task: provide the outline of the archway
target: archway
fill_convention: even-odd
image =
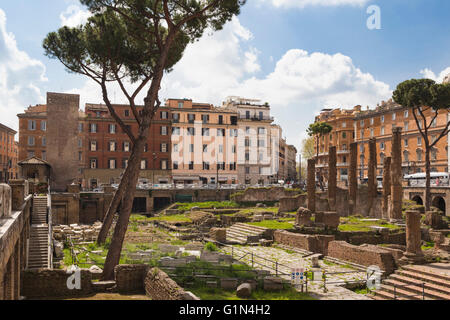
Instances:
[[[423,201],[421,197],[422,196],[417,195],[413,197],[412,200],[413,201],[414,201],[419,205],[423,205]]]
[[[446,204],[444,199],[440,196],[436,196],[433,200],[432,202],[432,206],[437,208],[445,214],[446,212]]]

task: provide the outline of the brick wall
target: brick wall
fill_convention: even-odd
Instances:
[[[144,280],[144,284],[146,295],[150,297],[153,300],[184,300],[183,297],[185,293],[184,289],[182,288],[164,272],[157,268],[151,268],[147,273]]]
[[[41,269],[39,270],[27,270],[22,272],[22,280],[23,278],[21,295],[27,298],[58,297],[64,297],[85,296],[90,294],[93,292],[91,282],[92,276],[88,269],[81,270],[81,290],[69,290],[67,287],[67,280],[71,274],[66,273],[66,270],[57,270]]]
[[[274,232],[274,241],[278,243],[306,250],[317,253],[321,253],[326,255],[328,251],[328,243],[334,240],[334,236],[330,235],[312,235],[300,234],[284,231],[278,230]]]
[[[328,256],[355,263],[366,266],[376,265],[377,266],[388,274],[392,273],[396,269],[395,260],[392,253],[379,247],[371,246],[355,246],[343,241],[331,241],[328,246]]]
[[[114,270],[115,274],[115,279],[118,292],[144,292],[144,278],[149,270],[149,266],[142,264],[136,265],[120,265],[116,266]]]

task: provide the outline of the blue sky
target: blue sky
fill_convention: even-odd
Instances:
[[[429,77],[439,80],[450,71],[450,24],[448,19],[450,0],[248,0],[239,17],[231,22],[221,31],[211,36],[205,35],[203,39],[190,47],[172,73],[166,77],[160,94],[161,98],[184,97],[219,105],[228,95],[241,95],[270,102],[276,121],[282,126],[289,143],[300,147],[306,126],[314,120],[314,115],[323,107],[351,107],[357,104],[373,107],[382,100],[388,99],[398,83],[409,78]],[[17,129],[17,119],[15,115],[29,105],[45,102],[46,91],[79,93],[83,102],[102,103],[99,88],[82,77],[67,73],[59,62],[45,58],[41,43],[46,34],[57,29],[65,22],[82,21],[85,13],[77,0],[16,0],[3,2],[0,6],[6,19],[0,38],[0,95],[2,101],[0,122]],[[369,15],[365,10],[373,3],[381,8],[381,30],[370,30],[365,26]],[[117,102],[123,102],[117,89],[111,89]],[[71,6],[78,6],[79,10],[65,11]],[[12,34],[16,40],[12,44]]]

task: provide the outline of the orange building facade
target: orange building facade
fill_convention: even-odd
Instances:
[[[358,176],[361,181],[367,178],[368,170],[369,150],[368,143],[371,138],[376,138],[377,162],[377,175],[382,176],[384,159],[391,156],[392,134],[392,127],[402,127],[402,165],[403,175],[421,172],[425,172],[425,143],[419,131],[411,109],[403,107],[390,100],[378,105],[376,109],[362,111],[360,105],[349,110],[333,109],[324,109],[320,115],[316,117],[316,121],[323,121],[329,123],[333,128],[331,133],[320,138],[316,137],[315,142],[319,141],[319,154],[316,169],[327,173],[328,163],[328,148],[331,144],[337,147],[337,153],[338,181],[346,181],[349,161],[349,145],[353,142],[358,142]],[[433,148],[430,154],[432,172],[449,172],[448,155],[448,137],[444,135]],[[450,118],[447,110],[439,111],[436,119],[432,122],[435,112],[430,108],[424,110],[429,131],[430,143],[436,139],[445,127]],[[315,144],[315,152],[317,148]]]
[[[9,179],[16,179],[18,174],[17,161],[18,163],[18,146],[15,137],[16,131],[0,123],[0,182],[8,182]]]

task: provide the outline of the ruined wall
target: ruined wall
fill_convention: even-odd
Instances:
[[[182,288],[164,272],[157,268],[151,268],[147,273],[144,280],[144,286],[147,297],[148,296],[153,300],[186,300],[185,295],[186,293],[183,288]]]
[[[70,274],[66,273],[66,270],[58,269],[51,270],[47,269],[41,269],[39,270],[26,270],[22,272],[22,276],[23,280],[22,285],[22,295],[28,298],[57,297],[68,297],[85,296],[91,294],[93,291],[91,283],[92,275],[89,270],[83,269],[81,271],[81,290],[69,290],[67,286],[67,280],[70,276]]]
[[[80,223],[80,206],[79,208],[80,201],[78,193],[51,193],[52,201],[52,223],[55,225],[63,225],[76,224]]]
[[[144,264],[139,264],[135,265],[117,265],[114,270],[115,274],[115,278],[117,290],[124,293],[130,292],[144,292],[144,279],[150,267]]]
[[[309,235],[277,230],[274,233],[274,240],[275,242],[293,247],[302,249],[316,253],[321,253],[327,256],[328,250],[328,243],[334,240],[336,238],[332,235]]]
[[[290,212],[295,211],[300,207],[305,207],[307,202],[307,195],[305,194],[300,194],[302,195],[298,195],[291,197],[286,197],[280,198],[279,203],[279,208],[278,212],[280,213],[285,212]]]
[[[369,246],[358,246],[352,245],[343,241],[331,241],[328,246],[328,256],[366,266],[376,265],[377,266],[388,274],[392,273],[396,267],[395,260],[392,253],[379,247]]]
[[[243,193],[239,193],[234,196],[234,201],[239,202],[251,202],[278,201],[282,198],[295,196],[297,193],[294,191],[288,191],[290,190],[283,187],[273,187],[271,188],[247,188]]]
[[[12,205],[12,199],[11,188],[9,185],[5,184],[0,184],[0,219],[9,217],[11,215]]]
[[[55,191],[65,191],[67,187],[78,175],[79,162],[78,157],[78,129],[79,107],[80,95],[47,93],[47,161],[52,166],[51,175],[51,188]]]

